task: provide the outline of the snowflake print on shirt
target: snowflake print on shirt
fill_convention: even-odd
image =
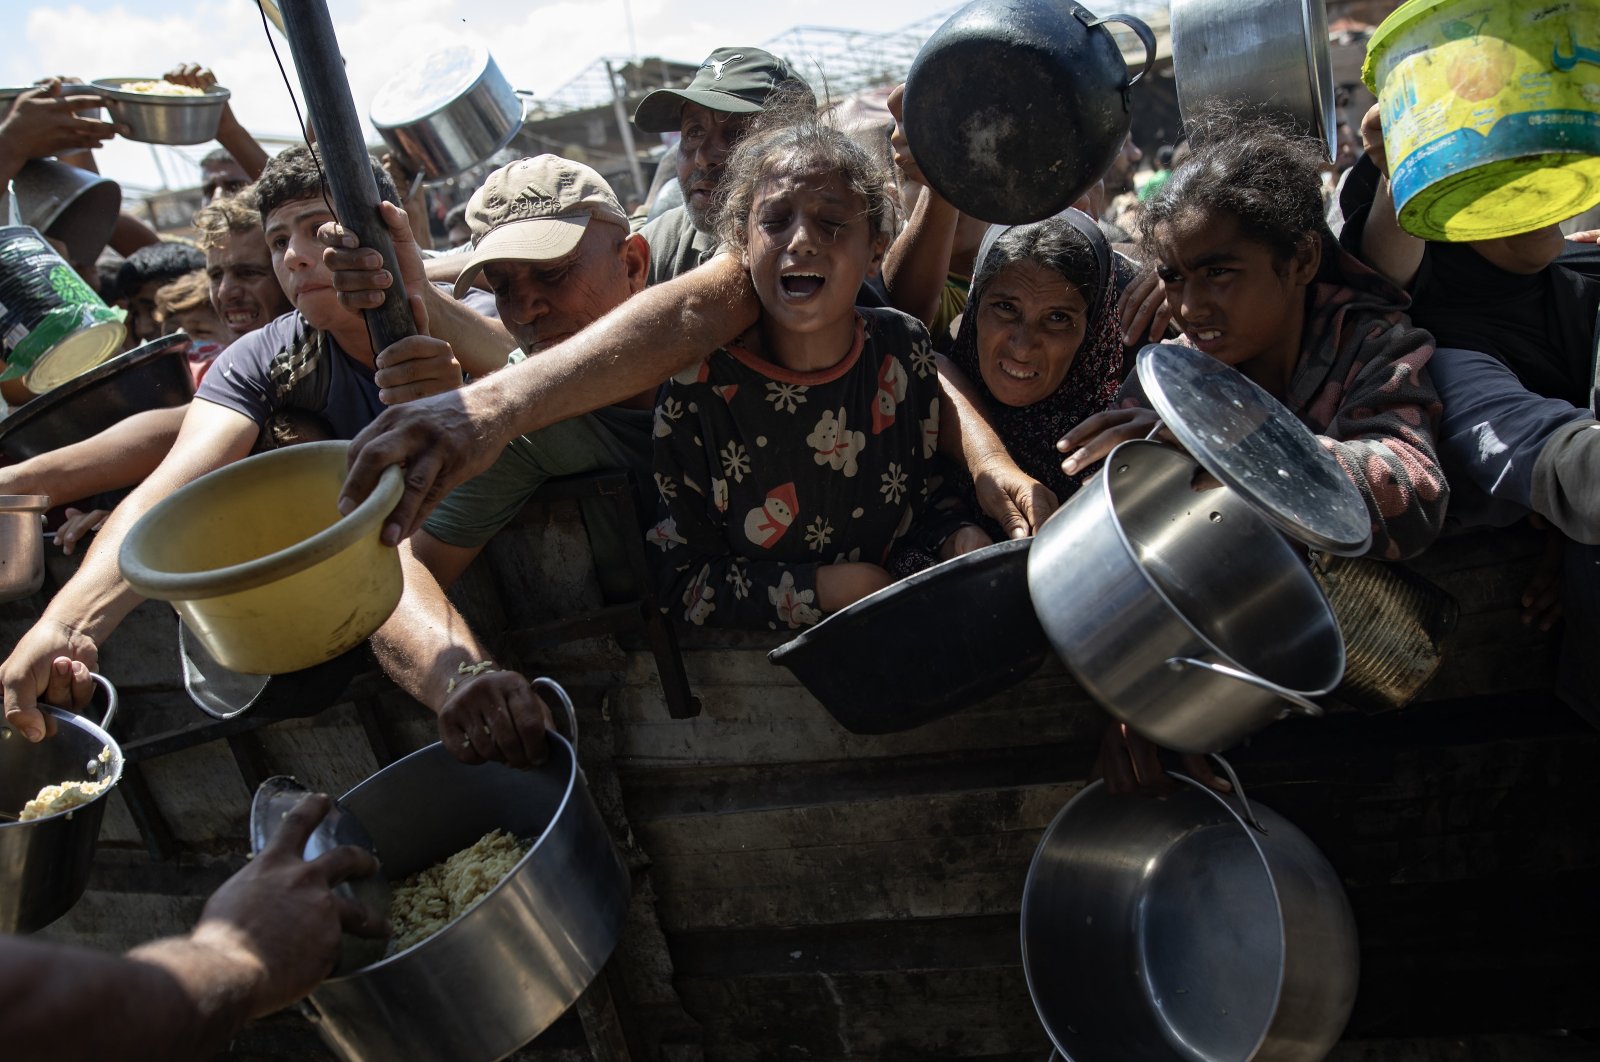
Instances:
[[[810,389],[804,385],[774,382],[768,382],[766,400],[772,403],[775,410],[792,413],[796,412],[799,405],[807,401],[806,392]]]
[[[882,485],[879,489],[886,502],[891,505],[897,505],[905,495],[907,486],[907,475],[902,466],[894,462],[890,462],[887,471],[880,476]]]

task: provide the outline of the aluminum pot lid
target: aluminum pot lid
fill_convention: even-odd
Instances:
[[[464,94],[492,67],[499,71],[486,49],[479,45],[461,43],[447,46],[430,53],[416,64],[398,73],[382,86],[374,97],[369,114],[372,123],[379,128],[399,126],[418,121],[436,113]]]
[[[1212,475],[1247,501],[1281,532],[1314,548],[1338,555],[1357,556],[1366,552],[1372,541],[1371,519],[1359,490],[1332,455],[1309,429],[1280,402],[1236,370],[1196,349],[1172,344],[1150,344],[1141,349],[1136,362],[1139,380],[1157,413],[1182,446]]]

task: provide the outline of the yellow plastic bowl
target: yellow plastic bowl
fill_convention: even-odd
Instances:
[[[348,442],[308,443],[248,458],[195,480],[153,507],[127,534],[118,557],[123,577],[140,595],[172,602],[187,626],[219,663],[236,672],[273,675],[306,668],[340,655],[370,636],[393,613],[402,592],[401,568],[396,550],[379,542],[381,527],[404,491],[400,467],[386,469],[376,490],[351,514],[342,518],[335,505],[346,473]]]

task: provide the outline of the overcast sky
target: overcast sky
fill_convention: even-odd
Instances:
[[[955,0],[814,0],[804,5],[759,3],[746,0],[389,0],[328,0],[358,111],[364,116],[375,91],[401,64],[454,37],[485,43],[514,87],[544,96],[562,85],[600,56],[629,56],[628,10],[640,54],[697,62],[718,45],[760,44],[799,24],[879,31],[895,29],[951,7]],[[295,118],[266,41],[254,0],[3,0],[5,34],[0,39],[0,85],[26,84],[43,75],[60,74],[87,80],[117,76],[156,76],[182,61],[210,65],[231,90],[236,115],[253,132],[284,136],[294,134]],[[101,170],[131,185],[160,186],[162,167],[173,187],[198,182],[184,158],[197,159],[209,146],[161,152],[159,167],[150,146],[117,140],[99,153]],[[287,44],[275,37],[286,64]]]

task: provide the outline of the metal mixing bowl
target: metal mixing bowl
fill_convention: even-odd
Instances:
[[[113,121],[128,128],[127,139],[153,144],[184,145],[205,143],[215,139],[223,110],[232,94],[227,88],[211,86],[200,96],[167,96],[127,91],[122,86],[131,83],[161,80],[149,77],[118,77],[92,81],[90,89],[105,99]]]

